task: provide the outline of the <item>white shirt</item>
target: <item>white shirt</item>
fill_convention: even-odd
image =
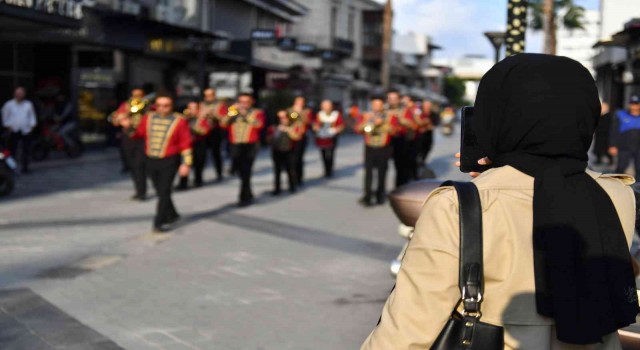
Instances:
[[[35,112],[33,105],[30,101],[26,100],[19,102],[13,99],[6,102],[2,108],[2,122],[4,127],[8,128],[14,132],[20,132],[26,135],[34,128],[37,122]]]

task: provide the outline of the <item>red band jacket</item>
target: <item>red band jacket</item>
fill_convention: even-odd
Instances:
[[[184,164],[191,165],[192,161],[192,139],[189,124],[186,119],[177,113],[163,117],[155,113],[145,115],[135,131],[133,138],[145,139],[145,153],[150,158],[161,159],[180,154]]]

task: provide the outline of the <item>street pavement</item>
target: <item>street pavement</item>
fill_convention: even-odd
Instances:
[[[183,220],[172,233],[161,238],[149,234],[156,198],[143,203],[128,201],[133,189],[129,178],[119,173],[120,165],[116,150],[94,151],[77,160],[60,160],[34,165],[32,174],[19,177],[15,194],[0,201],[0,349],[174,349],[356,349],[375,326],[384,302],[394,283],[388,264],[398,253],[404,240],[396,234],[398,223],[388,205],[365,209],[357,204],[362,192],[362,141],[357,135],[342,137],[337,153],[336,177],[324,180],[318,151],[310,148],[306,156],[306,186],[295,195],[270,196],[272,183],[271,160],[265,149],[256,163],[253,184],[258,204],[247,208],[235,207],[239,182],[230,178],[220,184],[209,181],[205,187],[174,194],[174,200]],[[465,179],[451,164],[460,139],[438,136],[429,164],[441,179]],[[214,174],[209,164],[204,179],[213,180]],[[395,174],[390,170],[389,189]]]

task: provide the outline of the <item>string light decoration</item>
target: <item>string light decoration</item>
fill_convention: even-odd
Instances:
[[[527,10],[528,4],[526,0],[508,0],[506,40],[506,56],[510,56],[519,53],[523,53],[525,50],[525,37],[527,25]]]

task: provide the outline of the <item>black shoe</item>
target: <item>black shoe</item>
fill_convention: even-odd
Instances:
[[[275,190],[271,192],[271,195],[274,196],[279,196],[281,194],[281,190]]]
[[[188,186],[186,185],[178,185],[174,187],[174,190],[178,192],[182,191],[186,191],[188,188]]]
[[[360,204],[365,207],[370,207],[372,206],[371,202],[369,198],[363,197],[357,202]]]
[[[134,195],[129,198],[133,201],[137,201],[142,202],[146,201],[146,196],[142,195]]]
[[[155,234],[163,234],[169,232],[170,230],[169,228],[161,226],[154,226],[152,230],[152,233]]]
[[[289,191],[291,194],[295,194],[297,191],[297,189],[295,188],[290,188]]]
[[[242,208],[247,207],[253,204],[253,200],[243,200],[238,203],[238,206]]]
[[[386,199],[384,198],[378,198],[377,201],[377,205],[384,205],[386,203]]]
[[[203,181],[197,181],[194,183],[194,187],[196,188],[199,188],[203,186]]]
[[[181,216],[179,215],[177,215],[172,218],[167,220],[166,223],[167,224],[173,224],[180,221],[181,220]]]

